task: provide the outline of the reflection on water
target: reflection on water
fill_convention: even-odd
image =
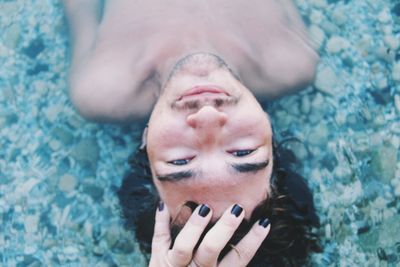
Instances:
[[[121,128],[87,123],[77,115],[69,102],[66,90],[67,50],[68,44],[61,6],[57,1],[37,1],[1,0],[0,5],[0,66],[0,222],[0,266],[112,266],[145,265],[131,233],[125,231],[119,218],[118,201],[115,193],[127,168],[127,158],[135,146],[140,127]],[[265,105],[272,118],[277,140],[287,140],[284,144],[292,149],[298,158],[297,168],[307,179],[315,194],[315,201],[321,217],[324,253],[312,257],[315,265],[371,266],[400,264],[400,166],[398,162],[400,100],[400,4],[396,1],[309,1],[297,0],[298,4],[311,32],[313,43],[322,56],[315,84],[302,92]]]

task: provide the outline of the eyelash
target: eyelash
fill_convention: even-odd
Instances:
[[[248,155],[249,155],[255,151],[255,149],[247,149],[243,150],[237,150],[229,152],[231,154],[236,157],[244,157]],[[180,159],[169,161],[167,162],[170,164],[178,166],[186,165],[194,158],[190,158],[186,159]]]
[[[249,155],[255,151],[255,149],[246,149],[244,150],[237,150],[230,152],[233,156],[238,157],[243,157]]]

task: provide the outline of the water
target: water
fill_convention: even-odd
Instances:
[[[144,266],[144,261],[131,233],[126,232],[119,217],[118,201],[115,193],[128,166],[127,159],[135,146],[140,127],[136,125],[125,128],[89,123],[79,117],[69,101],[66,84],[69,54],[65,23],[61,5],[56,1],[0,0],[0,226],[0,266],[133,266]],[[400,266],[400,168],[398,150],[400,142],[400,48],[400,2],[379,0],[359,1],[310,1],[298,0],[297,3],[313,35],[313,42],[320,52],[321,59],[315,84],[298,94],[284,98],[266,106],[272,118],[277,140],[288,140],[285,145],[291,147],[300,160],[297,168],[307,179],[314,192],[314,197],[322,222],[321,234],[325,252],[313,256],[311,266]]]

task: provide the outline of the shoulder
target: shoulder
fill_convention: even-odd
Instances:
[[[140,58],[119,46],[118,41],[107,45],[98,43],[91,53],[82,61],[72,67],[70,78],[70,95],[73,103],[81,115],[91,120],[115,122],[137,119],[141,119],[148,116],[155,101],[155,92],[157,88],[148,81],[151,76],[151,66],[143,64]]]

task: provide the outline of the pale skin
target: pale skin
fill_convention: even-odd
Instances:
[[[157,212],[151,266],[246,266],[268,233],[269,229],[256,224],[237,246],[244,256],[239,260],[236,252],[230,252],[220,263],[216,261],[218,255],[242,220],[247,220],[258,203],[268,198],[270,192],[269,181],[272,171],[272,131],[268,116],[255,98],[275,97],[303,87],[313,80],[318,56],[309,45],[304,25],[292,2],[288,0],[256,0],[251,3],[243,0],[227,1],[140,0],[136,1],[122,0],[106,1],[103,18],[99,16],[99,0],[63,0],[71,31],[73,52],[70,74],[70,93],[72,101],[80,113],[88,119],[111,122],[122,122],[145,117],[151,114],[147,133],[145,137],[154,183],[166,208]],[[179,214],[180,208],[187,201],[207,204],[212,210],[205,218],[197,216],[196,210],[191,214]],[[175,221],[180,215],[178,224],[185,225],[171,250],[168,231],[170,219]],[[223,92],[205,92],[185,97],[188,88],[207,87],[219,88]],[[208,233],[195,252],[194,247],[209,221],[218,222]],[[228,211],[234,202],[241,205],[243,210],[239,217],[233,218]],[[226,64],[219,64],[218,58],[222,59]]]

